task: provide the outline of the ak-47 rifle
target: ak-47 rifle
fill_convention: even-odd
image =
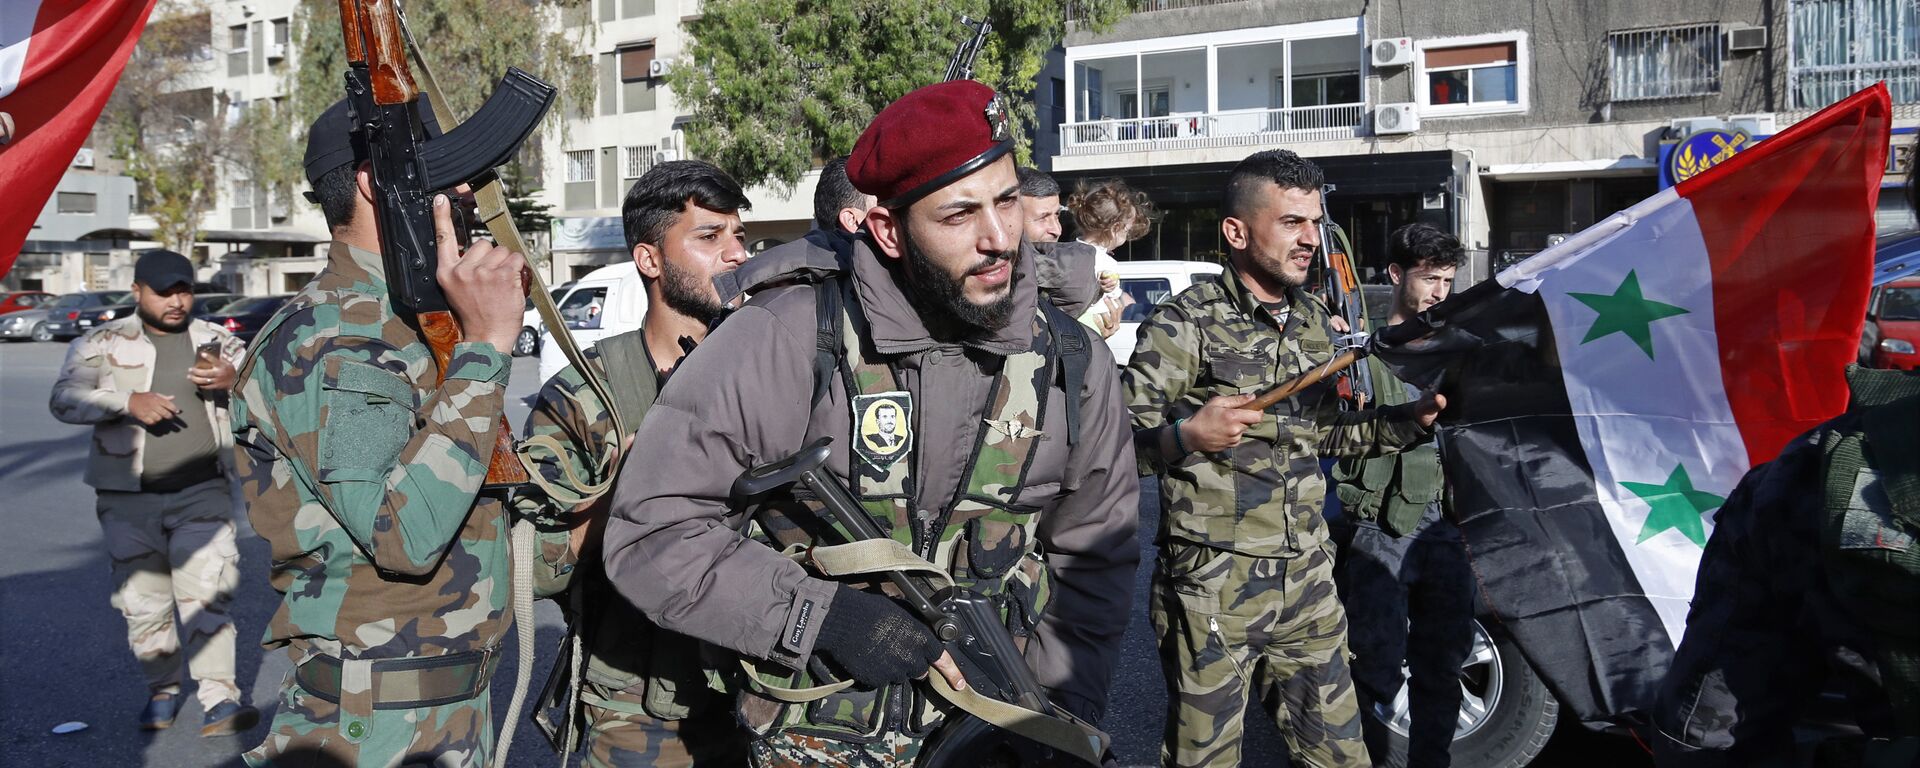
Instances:
[[[383,262],[393,307],[398,315],[414,318],[435,359],[439,377],[444,377],[448,361],[462,334],[436,276],[437,263],[431,202],[435,194],[464,184],[481,182],[511,158],[535,127],[555,97],[555,88],[513,67],[473,118],[432,139],[423,130],[420,93],[409,65],[405,34],[395,0],[339,0],[348,66],[346,85],[351,121],[368,148]],[[502,413],[485,485],[496,488],[526,483],[528,476],[513,447],[513,433]]]
[[[961,24],[973,30],[974,34],[960,43],[949,62],[944,79],[948,81],[973,78],[973,63],[981,51],[992,28],[991,21],[986,19],[974,20],[963,14]]]
[[[1319,228],[1324,276],[1328,299],[1334,311],[1339,313],[1348,326],[1348,333],[1363,339],[1368,330],[1368,319],[1356,269],[1350,253],[1351,249],[1343,231],[1333,223],[1326,200],[1336,189],[1329,183],[1322,190],[1322,217]],[[1355,401],[1361,408],[1374,401],[1375,394],[1369,368],[1360,365],[1347,374]]]

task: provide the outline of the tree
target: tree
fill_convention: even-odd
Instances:
[[[961,14],[993,21],[993,32],[975,66],[975,78],[1007,95],[1021,162],[1031,159],[1024,127],[1035,123],[1031,94],[1047,54],[1065,35],[1066,4],[1057,0],[961,0],[939,3],[916,0],[707,0],[700,18],[690,23],[689,66],[676,67],[666,76],[674,94],[694,118],[686,129],[689,149],[747,184],[769,182],[788,188],[821,159],[845,154],[877,111],[912,89],[940,80],[955,48],[970,31],[958,24]],[[1128,11],[1130,0],[1080,0],[1075,6],[1076,24],[1103,30]]]
[[[465,117],[477,110],[508,66],[515,66],[555,85],[562,91],[546,117],[547,125],[563,124],[561,114],[566,103],[592,103],[593,83],[589,59],[571,55],[593,26],[567,27],[558,22],[562,9],[582,7],[587,0],[412,0],[404,4],[408,27],[450,102],[453,114]],[[285,76],[286,107],[264,113],[260,142],[277,145],[263,152],[256,177],[282,191],[304,186],[304,174],[300,164],[311,121],[344,95],[345,62],[337,2],[322,0],[302,3],[294,21],[297,65]],[[523,166],[538,167],[540,132],[536,132],[502,177],[510,179],[538,177]],[[530,219],[515,211],[517,223],[539,225],[538,211]],[[509,194],[519,199],[525,192],[509,186]]]
[[[154,11],[99,122],[99,128],[136,187],[142,210],[155,220],[154,240],[166,248],[191,256],[204,217],[212,208],[226,125],[220,114],[226,105],[207,87],[194,88],[194,80],[211,65],[211,23],[207,9],[197,0],[162,0]]]

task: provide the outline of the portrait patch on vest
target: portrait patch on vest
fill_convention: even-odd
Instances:
[[[908,391],[891,391],[857,396],[852,400],[856,438],[855,452],[863,460],[875,468],[886,469],[910,452],[912,445],[912,397]]]

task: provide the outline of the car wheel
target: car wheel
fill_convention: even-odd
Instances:
[[[1473,646],[1461,669],[1462,705],[1451,751],[1453,765],[1517,768],[1527,765],[1544,749],[1558,722],[1559,703],[1510,639],[1494,636],[1475,620]],[[1391,732],[1390,754],[1376,757],[1376,764],[1385,768],[1404,768],[1409,760],[1407,755],[1410,714],[1407,688],[1404,684],[1387,712],[1369,712],[1367,716],[1385,720]]]
[[[47,342],[55,340],[51,331],[47,323],[41,323],[34,326],[31,332],[31,339],[37,342]]]
[[[530,356],[537,352],[539,339],[536,331],[530,327],[523,327],[516,339],[512,352],[513,356]]]

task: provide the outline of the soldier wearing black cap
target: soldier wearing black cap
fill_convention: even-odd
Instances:
[[[608,575],[622,594],[661,625],[735,652],[755,670],[739,687],[741,718],[754,734],[753,759],[761,765],[910,765],[953,709],[927,685],[911,683],[934,670],[952,684],[961,677],[922,621],[876,588],[879,576],[832,579],[778,550],[811,541],[814,513],[782,500],[755,509],[730,506],[727,488],[748,467],[789,456],[821,437],[833,439],[828,467],[912,555],[995,600],[1039,682],[1059,705],[1091,722],[1100,718],[1131,605],[1137,514],[1130,437],[1110,353],[1070,317],[1039,299],[1008,135],[995,93],[977,82],[953,81],[915,90],[881,112],[858,140],[846,168],[855,187],[882,201],[867,213],[866,234],[842,251],[804,240],[771,250],[732,273],[754,295],[681,364],[641,426],[618,483],[603,548]],[[799,690],[838,682],[835,693]]]
[[[295,665],[268,738],[246,757],[253,765],[486,765],[494,745],[488,688],[510,620],[506,609],[511,578],[507,511],[500,499],[479,495],[502,411],[523,298],[523,256],[480,240],[462,252],[448,199],[434,200],[439,281],[465,338],[438,364],[410,318],[396,313],[388,292],[367,152],[355,136],[343,101],[322,114],[310,132],[305,171],[333,234],[326,268],[263,327],[236,385],[234,429],[253,526],[272,546],[272,583],[286,598],[269,623],[264,645],[286,648]],[[560,531],[561,546],[542,550],[571,560]],[[549,573],[562,565],[535,564]]]
[[[151,696],[138,720],[144,730],[170,728],[179,710],[183,663],[198,682],[196,694],[206,716],[202,735],[233,734],[253,726],[259,713],[245,704],[235,678],[235,631],[226,609],[239,582],[232,499],[227,478],[232,460],[227,399],[244,346],[223,327],[192,317],[194,271],[189,259],[175,252],[154,249],[139,256],[134,273],[135,314],[98,327],[73,342],[51,396],[51,411],[62,422],[94,425],[92,452],[84,480],[97,489],[97,509],[116,585],[112,601],[128,622],[129,643],[146,677]]]

